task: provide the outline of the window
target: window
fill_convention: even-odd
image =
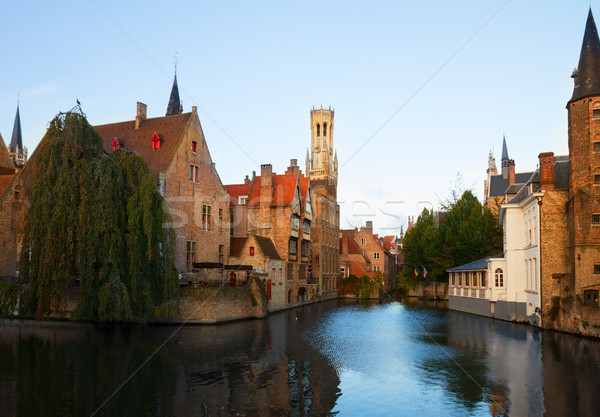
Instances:
[[[373,267],[373,271],[381,271],[380,266],[377,265]]]
[[[597,290],[584,290],[584,301],[585,305],[598,305],[599,297],[599,291]]]
[[[327,135],[327,125],[326,121],[323,125],[323,136],[326,137]]]
[[[289,242],[289,254],[292,255],[297,255],[297,240],[295,239],[290,239]]]
[[[190,181],[197,182],[198,182],[199,172],[199,167],[194,165],[190,165],[190,178],[189,176]]]
[[[219,232],[223,231],[222,230],[223,220],[223,209],[221,208],[220,207],[218,212],[219,220]]]
[[[117,138],[115,137],[113,140],[112,144],[113,148],[113,151],[117,151],[120,147],[120,144]]]
[[[317,137],[321,136],[320,135],[320,124],[318,124],[316,125]]]
[[[155,150],[159,150],[160,148],[160,139],[156,132],[155,132],[152,137],[152,149]]]
[[[596,175],[598,174],[594,175],[594,181],[595,185],[600,185],[600,175]]]
[[[291,226],[292,230],[299,230],[299,217],[294,215],[291,218]]]
[[[255,249],[252,245],[249,249],[249,254],[250,256],[254,256],[255,252]]]
[[[206,205],[202,205],[202,230],[208,231],[211,230],[211,206]]]
[[[454,273],[450,273],[450,285],[455,286],[455,275]]]
[[[219,260],[218,262],[222,264],[224,263],[224,245],[220,244],[218,249],[219,251]]]
[[[458,286],[462,286],[462,274],[460,271],[458,274]]]
[[[600,264],[595,264],[594,267],[594,274],[600,274]]]
[[[342,266],[340,268],[340,273],[342,277],[345,277],[345,268],[346,267]]]
[[[303,223],[303,233],[306,234],[310,234],[310,224],[309,222],[305,220]]]
[[[361,244],[364,245],[366,244],[366,239],[362,238],[364,239],[361,239]]]
[[[195,153],[197,152],[197,143],[196,141],[192,141],[191,144],[191,151]]]
[[[194,241],[187,241],[186,246],[186,271],[189,272],[191,271],[193,267],[193,263],[195,262],[195,250],[196,242]]]
[[[600,224],[600,214],[593,214],[592,217],[592,223],[595,224]]]
[[[376,259],[380,259],[380,253],[376,252],[374,253],[373,254],[373,258]]]
[[[309,255],[309,241],[303,240],[301,243],[301,255],[304,257],[308,257]]]
[[[293,280],[294,276],[293,277],[294,267],[293,269],[294,264],[292,263],[287,263],[286,268],[286,274],[287,280]]]
[[[467,272],[465,274],[465,285],[467,288],[470,284],[470,274],[471,273]]]
[[[229,225],[230,229],[230,236],[233,236],[234,234],[234,212],[233,207],[230,207],[229,211],[230,215],[230,221]]]
[[[495,271],[495,286],[498,287],[503,287],[503,272],[501,268],[497,268]]]
[[[483,272],[481,274],[481,287],[486,287],[486,274],[487,273]]]
[[[592,149],[596,152],[600,152],[600,142],[594,142],[594,149]]]
[[[600,109],[594,109],[593,112],[593,119],[596,120],[600,119]]]

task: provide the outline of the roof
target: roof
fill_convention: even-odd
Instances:
[[[503,178],[502,173],[497,175],[492,175],[490,181],[490,197],[503,196],[510,185],[509,178]],[[527,182],[533,173],[534,172],[525,172],[521,173],[515,173],[515,184],[523,184]]]
[[[95,131],[102,137],[104,151],[108,153],[113,152],[113,141],[116,137],[122,144],[123,148],[138,153],[146,162],[153,176],[158,182],[160,172],[164,172],[168,165],[183,133],[190,120],[192,113],[186,113],[165,117],[151,118],[143,120],[140,126],[135,130],[135,120],[116,123],[94,126]],[[161,142],[160,149],[152,150],[152,137],[156,131]]]
[[[568,103],[590,96],[600,95],[600,43],[592,12],[590,7],[586,24],[578,66],[573,74],[574,82],[573,96]]]
[[[230,241],[230,256],[233,257],[239,257],[240,254],[247,241],[247,238],[231,238]]]
[[[6,174],[4,175],[0,175],[0,197],[2,196],[12,181],[15,176],[15,174]]]
[[[19,106],[17,104],[17,109],[13,129],[12,137],[10,145],[10,152],[15,153],[22,153],[23,151],[22,136],[20,120]]]
[[[229,193],[230,197],[231,204],[237,205],[239,200],[238,200],[240,196],[248,196],[250,192],[251,184],[253,183],[249,182],[244,184],[238,184],[226,185],[224,186],[228,193]]]
[[[7,174],[12,174],[16,171],[12,160],[6,147],[1,134],[0,135],[0,175]]]
[[[180,97],[179,96],[176,72],[175,74],[172,89],[166,113],[166,116],[178,115],[181,111]]]
[[[300,177],[299,180],[300,184],[300,188],[302,200],[303,208],[306,203],[306,198],[308,193],[308,189],[310,181],[309,177]]]
[[[445,270],[448,272],[469,271],[487,270],[487,264],[489,260],[494,259],[504,258],[504,254],[498,254],[500,255],[495,255],[480,259],[467,264]]]
[[[276,248],[274,244],[271,239],[259,236],[254,236],[263,254],[267,257],[271,259],[276,259],[280,260],[282,259],[278,253]]]
[[[272,174],[272,182],[273,186],[272,193],[273,198],[272,203],[273,206],[284,206],[292,204],[296,191],[296,186],[298,183],[298,174]],[[262,179],[260,175],[254,178],[253,186],[251,188],[248,205],[252,207],[259,206],[260,202],[261,185]]]
[[[563,156],[559,157],[555,157],[554,168],[554,177],[555,183],[554,185],[555,189],[562,189],[569,188],[569,180],[570,162],[567,156]],[[557,158],[562,158],[558,161]]]

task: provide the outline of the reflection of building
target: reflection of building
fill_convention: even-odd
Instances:
[[[322,295],[332,297],[337,295],[337,288],[339,276],[339,218],[340,212],[337,199],[338,162],[333,142],[334,118],[334,109],[316,109],[312,108],[311,113],[311,144],[310,159],[308,151],[306,158],[306,174],[310,178],[312,190],[312,198],[314,206],[314,218],[311,226],[312,230],[310,273],[310,278],[319,284]]]

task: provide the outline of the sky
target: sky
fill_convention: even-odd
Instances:
[[[305,1],[301,2],[227,1],[55,1],[3,2],[0,6],[1,66],[0,133],[8,145],[12,132],[16,108],[19,101],[24,144],[32,153],[55,114],[74,108],[77,98],[92,125],[134,120],[138,100],[148,105],[148,117],[164,117],[171,89],[177,52],[177,78],[185,113],[196,105],[209,149],[223,184],[242,183],[244,176],[260,170],[260,164],[271,163],[276,173],[283,173],[293,157],[303,169],[310,138],[310,108],[335,108],[334,144],[339,160],[338,194],[341,228],[359,227],[371,219],[378,234],[389,235],[406,228],[409,215],[417,218],[423,208],[436,208],[457,184],[482,198],[489,151],[493,151],[499,170],[503,135],[518,172],[536,170],[539,152],[553,151],[557,155],[568,154],[566,105],[573,91],[572,71],[577,65],[590,1],[584,0],[395,1]],[[600,4],[591,8],[600,20]]]

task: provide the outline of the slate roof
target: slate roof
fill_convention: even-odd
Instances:
[[[505,254],[498,254],[500,255],[495,255],[480,259],[457,267],[452,268],[445,270],[448,272],[468,271],[472,271],[487,270],[487,263],[490,259],[494,259],[503,258]]]
[[[569,185],[569,170],[570,164],[568,156],[556,156],[554,163],[554,189],[568,189]],[[529,185],[531,182],[533,188],[532,192],[538,192],[540,189],[539,180],[540,182],[540,176],[539,171],[535,171],[528,181],[520,186],[520,188],[514,197],[507,202],[511,204],[517,204],[526,199],[529,194]]]
[[[22,153],[23,151],[22,135],[21,128],[20,117],[19,106],[17,106],[17,109],[13,129],[12,137],[10,145],[10,152],[15,153]]]
[[[179,93],[178,91],[177,78],[176,74],[175,74],[171,93],[166,113],[166,116],[176,115],[180,114],[181,106]]]
[[[505,193],[510,184],[509,182],[509,178],[504,179],[501,174],[491,176],[490,183],[490,197],[504,196]],[[521,173],[515,173],[515,184],[523,184],[527,182],[533,173],[534,172],[525,172]]]
[[[150,118],[143,120],[140,126],[135,130],[135,120],[116,123],[94,126],[95,131],[102,137],[104,151],[108,153],[113,152],[113,141],[115,137],[121,142],[124,149],[136,152],[144,159],[157,182],[159,178],[159,173],[165,171],[170,161],[190,119],[192,113],[187,113],[166,117]],[[152,138],[155,131],[161,140],[160,149],[152,150]]]
[[[254,236],[261,250],[264,255],[271,259],[282,260],[274,244],[271,239],[259,236]]]
[[[569,103],[586,97],[600,95],[600,42],[591,9],[590,7],[586,24],[578,66],[573,74],[574,82],[574,88],[573,95]]]

